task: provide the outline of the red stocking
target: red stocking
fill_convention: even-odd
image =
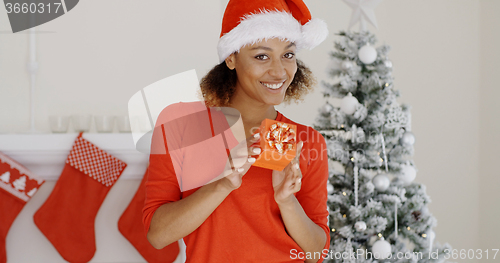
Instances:
[[[126,166],[125,163],[100,149],[82,137],[80,132],[68,157],[64,168],[53,190],[47,200],[35,214],[34,219],[36,225],[52,244],[64,259],[70,262],[89,262],[95,254],[95,232],[94,228],[95,218],[100,207],[110,189],[122,173]]]
[[[44,182],[41,178],[35,175],[18,163],[4,154],[0,152],[0,263],[5,263],[7,259],[5,247],[5,240],[11,225],[24,206],[30,199]]]
[[[175,261],[179,253],[179,246],[177,241],[160,250],[155,249],[149,242],[145,236],[142,218],[142,211],[145,199],[145,184],[148,172],[147,169],[135,195],[129,205],[120,218],[118,224],[119,231],[123,234],[144,258],[148,263],[170,263]]]

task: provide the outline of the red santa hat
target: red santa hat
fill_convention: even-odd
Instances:
[[[296,43],[297,51],[304,48],[312,49],[324,41],[328,34],[326,23],[322,20],[315,18],[311,20],[311,15],[305,3],[301,0],[230,0],[225,11],[222,23],[222,28],[218,46],[218,51],[220,62],[224,61],[229,55],[240,50],[241,47],[272,38],[278,38]]]

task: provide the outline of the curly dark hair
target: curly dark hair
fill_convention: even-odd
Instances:
[[[230,106],[229,101],[234,93],[237,80],[236,71],[229,69],[224,61],[210,70],[202,79],[200,85],[202,94],[207,106],[212,107],[218,106],[221,107]],[[286,92],[284,100],[285,104],[288,104],[292,101],[297,102],[302,101],[304,96],[311,91],[316,84],[317,83],[310,69],[300,60],[297,60],[297,70],[291,83]]]

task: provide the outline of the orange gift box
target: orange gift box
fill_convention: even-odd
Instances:
[[[287,166],[296,155],[296,125],[295,125],[268,119],[264,119],[259,127],[260,137],[260,144],[262,152],[261,153],[253,165],[259,167],[281,171]]]

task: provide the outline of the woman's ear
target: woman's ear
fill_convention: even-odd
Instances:
[[[227,67],[231,70],[233,70],[235,67],[235,53],[232,53],[232,54],[228,56],[225,60]]]

